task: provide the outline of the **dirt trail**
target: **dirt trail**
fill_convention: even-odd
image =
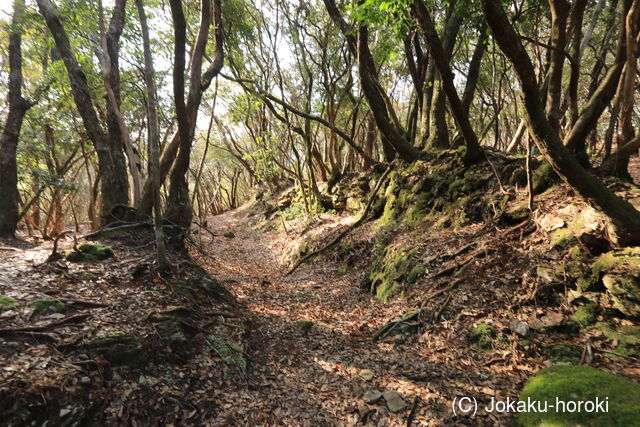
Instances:
[[[415,307],[415,302],[400,301],[385,304],[375,299],[348,275],[342,276],[330,266],[316,261],[302,266],[289,277],[282,277],[286,269],[279,262],[287,243],[294,237],[283,233],[265,232],[255,229],[242,211],[234,211],[214,218],[209,224],[214,232],[233,231],[235,238],[216,237],[209,247],[211,257],[205,261],[210,272],[224,283],[237,297],[249,319],[250,329],[250,366],[247,385],[221,392],[226,420],[233,424],[262,425],[354,425],[358,423],[370,425],[407,425],[408,418],[412,418],[412,425],[460,425],[465,419],[453,416],[450,404],[454,396],[468,393],[488,378],[478,369],[469,369],[475,361],[443,346],[441,339],[411,344],[371,341],[372,332],[390,317]],[[401,412],[391,413],[382,399],[371,405],[366,405],[360,397],[364,390],[395,391],[401,395],[407,406]],[[455,340],[453,332],[441,327],[440,338]],[[302,320],[313,321],[312,327],[306,332],[296,323]],[[474,425],[482,424],[481,419],[465,420]],[[496,425],[497,419],[483,419],[487,423]]]

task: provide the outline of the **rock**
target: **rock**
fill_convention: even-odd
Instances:
[[[530,212],[528,205],[528,201],[523,201],[513,205],[506,209],[502,215],[501,214],[501,219],[510,223],[515,223],[523,221],[528,218],[529,218]]]
[[[636,276],[620,274],[604,274],[602,281],[612,298],[613,302],[613,307],[622,313],[632,318],[636,319],[640,318],[640,278]]]
[[[375,376],[374,372],[368,369],[364,369],[359,372],[359,376],[365,380],[367,381],[371,381],[374,377]]]
[[[367,390],[363,393],[362,398],[365,403],[373,403],[377,401],[382,397],[382,393],[380,391],[376,390]]]
[[[91,383],[91,379],[88,377],[84,376],[80,378],[80,384],[86,386],[90,385]]]
[[[236,237],[234,233],[230,231],[227,231],[223,233],[223,237],[231,239]]]
[[[535,320],[531,322],[530,327],[533,329],[541,331],[545,329],[554,328],[563,325],[565,319],[563,314],[559,312],[549,312],[541,318]]]
[[[588,303],[577,308],[576,312],[571,316],[571,320],[575,323],[581,328],[585,328],[595,323],[595,317],[596,313],[597,305],[593,303]]]
[[[548,411],[524,411],[518,413],[514,425],[521,427],[529,427],[545,425],[552,426],[616,426],[620,427],[637,425],[640,418],[640,385],[622,377],[586,366],[555,366],[541,370],[526,383],[519,397],[520,401],[532,401],[543,408],[547,405]],[[595,402],[597,398],[599,402],[607,402],[607,411],[588,411],[582,410],[570,411],[552,410],[552,405],[556,405],[556,401],[571,402]]]
[[[640,326],[628,325],[624,325],[616,328],[608,323],[602,322],[596,325],[597,329],[601,331],[603,335],[614,343],[614,347],[611,352],[604,357],[615,359],[620,357],[631,358],[636,358],[640,352]]]
[[[557,278],[556,277],[554,269],[544,266],[537,266],[536,269],[536,273],[537,277],[541,279],[542,281],[547,283],[551,283],[555,282]]]
[[[512,318],[510,321],[510,329],[518,335],[525,337],[529,334],[529,327],[527,323],[523,322],[522,322],[516,318]]]
[[[538,222],[539,226],[546,231],[552,231],[564,227],[566,224],[563,219],[552,214],[545,214]]]
[[[392,412],[399,412],[403,410],[406,406],[406,404],[400,395],[396,392],[391,391],[387,391],[382,394],[384,398],[388,408]]]

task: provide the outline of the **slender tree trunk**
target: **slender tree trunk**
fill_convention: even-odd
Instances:
[[[545,112],[554,130],[559,134],[560,126],[560,122],[562,114],[560,105],[562,90],[562,79],[565,56],[564,52],[566,43],[566,29],[569,10],[569,5],[567,0],[548,0],[551,13],[551,45],[549,75],[549,81],[546,106]]]
[[[81,117],[88,136],[93,143],[97,152],[101,186],[102,201],[101,212],[101,225],[110,222],[110,213],[117,205],[128,205],[129,201],[127,183],[126,171],[116,165],[114,161],[112,146],[99,121],[90,93],[86,76],[80,67],[63,26],[50,0],[37,0],[40,12],[43,16],[54,39],[58,51],[65,65],[71,84],[71,90],[78,112]]]
[[[468,111],[465,111],[454,84],[454,76],[449,63],[448,57],[441,43],[430,15],[422,0],[415,0],[412,6],[414,14],[427,38],[431,55],[441,76],[443,87],[446,94],[455,120],[464,138],[466,146],[465,163],[468,164],[478,161],[482,154],[482,150],[480,146],[476,135],[469,120]]]
[[[160,142],[158,114],[157,110],[156,87],[154,76],[154,67],[150,45],[150,41],[146,15],[144,9],[143,0],[135,0],[139,18],[143,41],[143,47],[145,67],[145,78],[147,97],[148,135],[148,146],[150,162],[150,171],[153,199],[153,211],[156,247],[156,254],[159,271],[164,271],[168,265],[163,231],[161,225],[162,210],[160,192],[159,147]]]
[[[190,201],[187,177],[190,161],[191,147],[196,125],[197,112],[204,91],[219,72],[222,67],[223,56],[222,43],[221,6],[220,0],[213,0],[213,8],[209,0],[203,0],[201,6],[201,14],[199,30],[191,57],[191,65],[189,99],[185,104],[185,71],[186,23],[182,7],[181,0],[171,0],[170,4],[174,25],[174,56],[173,89],[178,127],[179,142],[179,152],[171,172],[167,208],[165,217],[168,224],[168,235],[170,244],[178,249],[182,249],[184,245],[184,238],[191,223],[193,213]],[[203,74],[202,63],[206,48],[211,22],[211,9],[213,10],[215,31],[216,53],[214,60],[208,69]],[[188,107],[194,107],[193,121],[190,120]]]
[[[637,141],[633,141],[635,135],[633,125],[633,121],[635,102],[635,86],[637,78],[638,46],[637,37],[640,25],[640,0],[634,0],[625,20],[626,34],[626,64],[623,71],[620,98],[619,133],[617,151],[603,164],[601,169],[613,175],[626,179],[630,179],[628,167],[630,155],[637,151]],[[631,147],[624,148],[628,143]]]
[[[433,92],[432,109],[430,115],[431,120],[427,148],[449,148],[450,144],[450,140],[449,131],[446,118],[446,104],[447,96],[437,62],[435,62],[436,66],[436,72],[434,81]],[[450,14],[443,29],[441,43],[443,52],[448,63],[455,46],[455,42],[461,26],[463,18],[463,9],[454,0],[450,5]],[[431,42],[428,36],[427,41],[430,46]],[[431,56],[433,59],[433,50],[431,49]]]
[[[0,236],[13,236],[15,232],[19,218],[16,153],[20,133],[24,117],[31,104],[22,97],[22,52],[21,48],[22,34],[22,25],[21,21],[25,7],[24,0],[14,0],[13,15],[9,37],[9,75],[8,92],[9,109],[5,125],[0,136]]]
[[[368,43],[368,28],[362,24],[355,31],[346,24],[334,0],[323,0],[330,17],[346,39],[348,48],[352,55],[358,59],[358,70],[363,92],[368,102],[375,119],[376,124],[386,140],[403,160],[410,162],[415,161],[419,156],[419,151],[411,145],[405,136],[405,132],[399,126],[395,112],[389,102],[387,102],[386,97],[378,80],[376,68]]]

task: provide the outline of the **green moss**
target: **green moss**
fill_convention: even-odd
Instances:
[[[307,332],[312,328],[313,324],[313,322],[308,320],[298,320],[296,323],[296,328],[303,332]]]
[[[58,313],[65,310],[65,304],[57,299],[44,298],[46,299],[41,299],[35,300],[29,303],[27,306],[34,309],[34,314],[38,315],[54,313]]]
[[[415,256],[415,250],[408,251],[402,248],[387,248],[382,255],[375,259],[371,266],[368,276],[368,280],[371,286],[371,291],[374,292],[379,299],[386,301],[397,292],[399,286],[405,283],[415,283],[420,274],[420,269],[413,271],[419,264]],[[410,277],[413,282],[408,279]]]
[[[338,267],[338,269],[337,270],[339,274],[343,275],[349,272],[350,268],[350,267],[348,263],[341,263]]]
[[[557,175],[550,164],[544,160],[538,168],[536,168],[533,174],[532,181],[534,192],[536,195],[550,188],[553,184],[559,180]]]
[[[409,224],[414,224],[419,222],[424,219],[427,214],[427,210],[430,197],[428,193],[422,192],[417,195],[413,204],[408,207],[405,212],[405,221]]]
[[[565,249],[577,243],[577,239],[573,235],[572,231],[567,228],[563,228],[553,231],[550,235],[551,248],[562,250]]]
[[[17,300],[11,297],[5,296],[0,296],[0,312],[18,307],[19,304]]]
[[[577,308],[574,314],[572,315],[571,320],[576,323],[580,328],[585,328],[594,324],[596,319],[596,315],[597,305],[592,303],[588,303]]]
[[[586,277],[582,277],[578,279],[577,284],[577,288],[579,292],[591,292],[601,290],[603,289],[599,285],[598,281],[588,276]]]
[[[578,365],[580,362],[582,354],[582,349],[577,346],[557,344],[552,346],[547,347],[544,351],[545,356],[554,362],[563,362]]]
[[[582,259],[583,259],[583,253],[581,248],[579,245],[575,245],[570,248],[568,252],[569,257],[574,260],[578,261]]]
[[[385,205],[381,217],[379,218],[379,222],[384,225],[393,223],[397,219],[396,202],[397,198],[394,194],[386,195],[385,201]]]
[[[241,346],[229,343],[222,338],[216,335],[207,336],[206,341],[214,352],[219,356],[226,365],[243,374],[246,372],[247,363],[244,350]]]
[[[471,332],[470,337],[470,341],[477,343],[478,347],[482,350],[491,350],[493,342],[493,338],[495,334],[492,326],[485,323],[481,323],[474,327]]]
[[[610,358],[625,357],[636,357],[640,351],[640,326],[625,325],[615,329],[609,324],[604,322],[600,322],[596,326],[603,334],[608,339],[617,342],[616,347],[612,349],[612,353],[607,354]]]
[[[90,272],[83,272],[82,275],[83,280],[87,280],[92,281],[97,279],[97,276],[94,274]]]
[[[410,284],[414,284],[419,278],[423,276],[426,270],[424,266],[420,263],[419,263],[411,270],[406,279],[406,283]]]
[[[592,275],[601,277],[605,273],[619,269],[622,270],[627,270],[640,271],[640,247],[633,247],[620,250],[611,251],[600,256],[592,265]]]
[[[597,427],[623,427],[637,425],[640,418],[640,385],[622,377],[586,366],[554,366],[539,371],[536,375],[529,379],[519,397],[520,402],[529,400],[540,402],[543,408],[546,401],[550,410],[534,412],[519,412],[514,425],[521,427],[547,426],[560,427],[586,426]],[[559,410],[555,406],[558,401],[566,402],[589,401],[594,402],[596,398],[607,403],[608,412],[589,412],[585,410],[572,412]],[[554,405],[554,409],[550,409],[550,405]]]
[[[97,244],[91,244],[87,243],[79,246],[76,250],[66,251],[64,255],[67,260],[71,262],[75,262],[94,261],[103,260],[116,257],[112,248],[108,246]]]

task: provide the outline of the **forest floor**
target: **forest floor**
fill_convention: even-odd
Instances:
[[[473,420],[454,416],[451,405],[455,396],[507,395],[513,392],[516,384],[533,372],[533,366],[517,366],[498,357],[477,359],[466,351],[467,344],[447,323],[428,329],[420,339],[421,344],[391,340],[373,341],[372,334],[392,316],[417,308],[416,301],[399,298],[389,303],[382,303],[358,284],[361,270],[341,275],[333,263],[310,261],[286,278],[282,275],[288,270],[282,263],[293,235],[285,232],[262,231],[244,211],[234,211],[214,218],[209,228],[234,231],[235,239],[217,239],[208,246],[210,258],[200,260],[236,295],[250,321],[251,328],[249,352],[252,365],[250,385],[227,390],[222,396],[230,424],[257,425],[355,425],[359,422],[368,425],[408,425],[410,419],[417,425],[474,425],[484,422],[489,425],[506,425],[508,420],[502,416]],[[366,390],[391,391],[400,395],[407,407],[396,413],[389,412],[383,397],[369,406],[360,398]],[[327,216],[325,225],[315,229],[315,233],[324,233],[354,220],[350,218],[333,221]],[[307,321],[311,322],[309,329],[300,327]],[[471,309],[466,315],[475,316]]]
[[[542,349],[557,341],[566,344],[569,340],[560,334],[536,338],[536,344],[523,349],[524,340],[509,331],[509,322],[518,314],[520,318],[549,313],[541,307],[517,307],[535,290],[519,283],[535,263],[554,259],[538,236],[530,237],[538,243],[527,248],[520,229],[506,233],[486,224],[477,224],[458,231],[424,232],[418,245],[432,260],[457,251],[471,242],[491,242],[490,256],[476,254],[477,264],[455,282],[459,286],[453,291],[447,278],[421,280],[413,289],[385,303],[375,298],[362,283],[372,257],[366,252],[353,270],[340,272],[332,255],[321,256],[301,266],[291,275],[285,276],[293,242],[302,235],[329,236],[353,221],[353,217],[321,215],[314,227],[289,225],[284,232],[278,223],[263,222],[250,212],[240,209],[213,218],[208,224],[211,230],[231,230],[236,237],[232,239],[216,237],[206,245],[208,256],[198,259],[235,294],[248,321],[250,366],[247,383],[229,383],[220,397],[223,409],[220,415],[232,425],[430,425],[509,425],[512,415],[481,413],[471,418],[452,412],[454,399],[466,396],[477,398],[480,405],[488,405],[492,399],[516,398],[525,380],[546,363]],[[423,310],[419,334],[408,337],[389,336],[376,342],[371,337],[392,317],[419,308]],[[468,339],[473,326],[485,321],[510,335],[506,342],[491,349],[480,350]],[[391,412],[383,397],[369,404],[364,401],[374,391],[398,393],[405,406],[396,412]],[[365,226],[354,233],[354,241],[373,240],[374,228]],[[625,374],[640,375],[637,364],[623,363]],[[450,264],[436,261],[430,268],[432,275]],[[585,344],[584,338],[575,340],[576,349]],[[561,318],[568,316],[559,309],[556,313]],[[598,361],[614,367],[607,359]]]
[[[638,358],[608,358],[619,343],[592,329],[578,335],[556,330],[576,309],[562,297],[552,304],[540,303],[536,295],[544,286],[538,266],[563,269],[570,264],[566,252],[550,249],[548,233],[530,222],[509,228],[491,221],[472,223],[457,229],[436,229],[427,224],[382,229],[372,220],[347,235],[342,246],[315,258],[286,275],[302,244],[327,242],[356,217],[325,213],[311,219],[287,221],[276,216],[268,221],[257,207],[249,205],[209,219],[205,227],[193,228],[191,255],[236,297],[235,307],[202,301],[196,316],[181,308],[193,302],[149,271],[153,256],[150,234],[132,233],[129,240],[109,241],[118,257],[114,260],[71,263],[65,261],[45,262],[51,251],[52,242],[0,241],[0,296],[11,297],[20,304],[0,311],[0,425],[17,425],[47,418],[52,424],[96,422],[117,425],[356,425],[497,426],[510,424],[512,416],[481,411],[474,416],[453,413],[454,400],[464,397],[476,398],[481,409],[494,399],[516,398],[527,378],[550,362],[549,350],[560,344],[581,362],[640,380]],[[376,298],[364,282],[382,235],[386,245],[411,248],[425,264],[424,276],[386,303]],[[538,197],[537,223],[558,221],[562,212],[584,212],[586,207],[565,187]],[[130,337],[124,351],[141,366],[118,368],[107,361],[109,353],[96,353],[96,341],[123,334]],[[375,333],[393,317],[420,309],[418,329],[403,335],[389,333],[374,341]],[[525,339],[514,332],[513,322],[548,322],[551,332],[531,331]],[[489,345],[482,348],[469,337],[480,323],[494,328]],[[38,314],[29,303],[37,299],[53,299],[64,304],[60,309]],[[165,328],[175,324],[171,314],[186,314],[177,324],[187,330]],[[562,294],[566,280],[553,281],[553,293]],[[62,242],[62,250],[72,247],[72,239]],[[589,258],[578,265],[588,269]]]

